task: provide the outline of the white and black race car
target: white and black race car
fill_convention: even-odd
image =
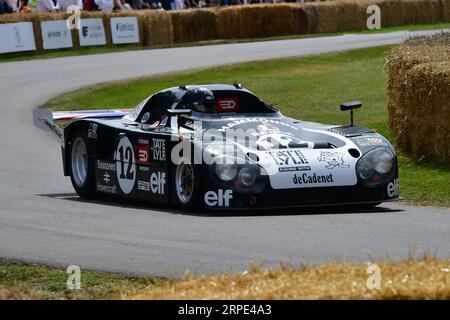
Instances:
[[[276,108],[264,102],[238,84],[230,85],[191,85],[170,88],[151,95],[132,110],[113,110],[54,113],[44,109],[35,110],[34,119],[36,125],[54,133],[61,141],[64,175],[70,176],[74,188],[81,197],[93,197],[99,194],[106,194],[161,203],[177,205],[184,208],[266,208],[271,207],[357,205],[371,206],[399,198],[397,159],[394,149],[384,137],[370,129],[352,125],[340,126],[307,122],[283,116]],[[358,101],[340,105],[342,110],[352,110],[361,106]],[[68,121],[63,130],[57,123],[62,120]]]

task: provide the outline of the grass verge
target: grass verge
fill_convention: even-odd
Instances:
[[[223,44],[238,43],[262,41],[281,40],[307,38],[325,36],[333,36],[347,34],[358,34],[381,33],[399,31],[413,31],[439,29],[450,28],[450,22],[446,23],[424,24],[419,24],[387,27],[377,30],[362,30],[350,32],[345,32],[325,34],[314,34],[294,35],[252,39],[241,39],[213,40],[194,43],[180,43],[172,44],[171,47],[177,47],[210,45]],[[78,49],[67,49],[49,50],[43,53],[27,52],[0,54],[0,62],[6,62],[30,60],[55,58],[62,57],[82,55],[96,54],[137,50],[164,48],[166,46],[146,47],[130,44],[110,47],[102,46],[86,47]]]
[[[366,264],[330,263],[313,267],[302,267],[296,268],[281,266],[275,269],[267,269],[254,266],[241,274],[225,273],[214,276],[192,276],[187,272],[183,279],[171,280],[162,280],[154,278],[128,278],[123,276],[92,272],[81,272],[81,290],[70,290],[66,288],[67,275],[65,271],[46,267],[22,265],[9,262],[0,262],[0,299],[209,299],[450,299],[450,260],[439,260],[427,254],[418,260],[411,258],[399,262],[389,261],[377,263],[381,276],[379,289],[368,289],[367,284],[370,275]],[[376,284],[371,277],[368,283]]]
[[[81,290],[71,290],[67,289],[67,284],[68,275],[64,270],[33,265],[27,265],[4,261],[0,261],[0,300],[9,299],[118,299],[124,291],[137,290],[143,290],[154,286],[158,286],[162,279],[147,277],[132,278],[119,275],[93,272],[82,271],[81,278]]]
[[[385,71],[384,58],[389,46],[355,50],[346,52],[305,57],[273,60],[233,65],[204,70],[197,70],[163,76],[95,86],[62,95],[47,102],[45,106],[55,110],[68,110],[125,107],[133,106],[153,92],[172,86],[191,83],[227,83],[240,82],[264,100],[274,104],[286,115],[299,119],[324,123],[345,124],[350,120],[348,114],[339,111],[339,103],[359,99],[364,102],[363,108],[355,113],[355,123],[374,128],[394,142],[394,137],[387,124],[388,120],[386,101],[387,75]],[[402,196],[412,203],[450,207],[450,166],[425,160],[418,162],[412,160],[405,154],[399,154],[400,175],[399,180]]]

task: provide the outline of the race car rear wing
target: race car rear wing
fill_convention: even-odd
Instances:
[[[33,112],[33,122],[35,126],[53,134],[58,140],[63,147],[64,145],[64,131],[58,124],[64,125],[76,120],[83,119],[120,119],[129,113],[132,109],[122,109],[100,110],[65,111],[59,112],[53,112],[48,109],[35,109]]]
[[[53,115],[51,110],[47,109],[34,109],[33,112],[33,122],[35,126],[45,131],[52,133],[58,140],[63,147],[65,145],[64,138],[64,130],[54,123]]]

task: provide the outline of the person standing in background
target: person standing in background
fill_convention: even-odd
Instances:
[[[112,0],[95,0],[95,2],[101,12],[112,12],[114,5],[114,1]]]
[[[171,3],[171,10],[180,10],[184,9],[184,4],[182,0],[173,0]]]
[[[58,10],[58,7],[54,4],[52,0],[38,0],[37,6],[35,11],[38,12],[54,12]]]
[[[18,4],[18,0],[6,0],[7,5],[10,7],[10,12],[13,13],[17,12],[19,7]]]
[[[28,0],[27,6],[29,7],[32,12],[35,12],[37,8],[37,6],[38,0]]]
[[[71,6],[76,6],[80,8],[81,11],[83,8],[83,1],[81,0],[58,0],[58,3],[61,11],[66,12],[68,7]]]

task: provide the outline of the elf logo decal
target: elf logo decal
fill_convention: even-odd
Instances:
[[[395,179],[387,185],[387,193],[388,197],[393,198],[393,197],[397,197],[399,195],[398,180],[399,179]]]
[[[210,206],[229,207],[230,205],[230,201],[233,197],[233,191],[231,190],[227,190],[219,189],[217,193],[213,191],[209,191],[205,193],[204,200],[206,205]]]
[[[150,189],[152,193],[164,194],[164,192],[166,181],[166,173],[164,172],[156,172],[151,174],[150,179]]]
[[[351,166],[345,164],[343,158],[343,153],[341,152],[337,152],[321,151],[321,155],[317,158],[319,162],[325,162],[328,164],[324,167],[328,169],[333,169],[337,167],[343,168],[347,168]]]
[[[126,136],[122,137],[118,144],[114,159],[116,162],[116,170],[118,175],[118,179],[119,185],[124,194],[129,194],[133,189],[135,184],[136,176],[136,163],[133,148],[131,142]]]

